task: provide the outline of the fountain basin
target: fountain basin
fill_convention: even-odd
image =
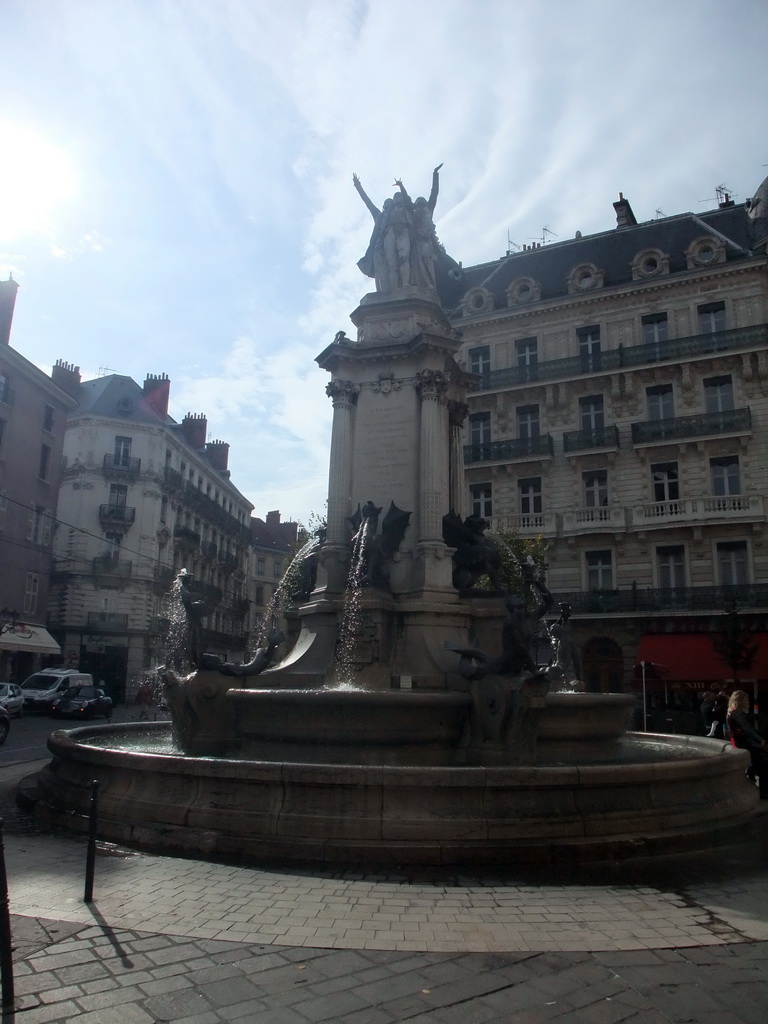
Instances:
[[[238,754],[261,760],[334,764],[441,765],[452,764],[472,703],[470,695],[458,692],[370,691],[343,689],[230,689],[225,698],[233,708]]]
[[[660,752],[645,763],[543,767],[452,767],[314,764],[205,758],[117,749],[133,737],[167,734],[168,725],[92,726],[54,733],[49,740],[53,762],[23,785],[22,798],[41,821],[86,831],[92,779],[100,779],[100,836],[110,840],[162,852],[240,858],[261,863],[473,865],[589,861],[703,847],[750,820],[758,803],[757,791],[743,776],[750,755],[713,739],[630,734],[630,745],[653,743]]]

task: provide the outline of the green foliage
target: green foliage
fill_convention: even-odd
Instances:
[[[523,537],[513,530],[502,529],[495,531],[487,531],[486,536],[498,545],[502,564],[501,573],[502,583],[508,591],[521,593],[524,589],[520,568],[530,556],[540,571],[540,576],[544,576],[547,564],[548,544],[542,536],[532,537]],[[482,576],[474,585],[477,590],[492,590],[491,582],[487,576]]]
[[[734,681],[738,681],[739,672],[749,672],[758,650],[758,644],[753,640],[752,635],[743,628],[743,621],[735,604],[731,604],[727,609],[723,617],[721,631],[711,636],[711,641],[717,657],[732,671]]]

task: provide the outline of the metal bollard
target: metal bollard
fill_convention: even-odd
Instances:
[[[93,891],[95,863],[99,781],[93,780],[91,784],[91,797],[89,819],[89,826],[84,897],[84,902],[89,903],[93,901]]]
[[[2,976],[2,1006],[3,1012],[13,1007],[15,998],[14,987],[13,967],[9,896],[5,863],[5,855],[2,831],[4,821],[0,817],[0,972]]]

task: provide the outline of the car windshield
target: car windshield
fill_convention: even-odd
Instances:
[[[45,675],[39,673],[31,676],[22,683],[22,689],[31,690],[49,690],[53,688],[57,681],[57,676]]]
[[[98,696],[96,688],[89,686],[81,686],[69,689],[64,695],[64,699],[71,699],[78,700],[91,699]]]
[[[6,683],[0,683],[0,697],[8,696],[10,693],[10,684]]]

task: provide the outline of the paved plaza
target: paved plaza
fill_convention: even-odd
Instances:
[[[227,865],[162,857],[104,845],[97,858],[93,904],[83,904],[85,844],[81,839],[41,833],[11,805],[16,781],[36,765],[4,767],[0,775],[15,958],[16,1010],[3,1018],[31,1024],[77,1020],[86,1024],[216,1024],[228,1021],[291,1024],[325,1021],[372,1024],[396,1021],[474,1024],[559,1020],[602,1024],[661,1021],[763,1024],[768,1017],[768,815],[761,814],[739,843],[705,853],[588,868],[456,873],[318,871]]]

